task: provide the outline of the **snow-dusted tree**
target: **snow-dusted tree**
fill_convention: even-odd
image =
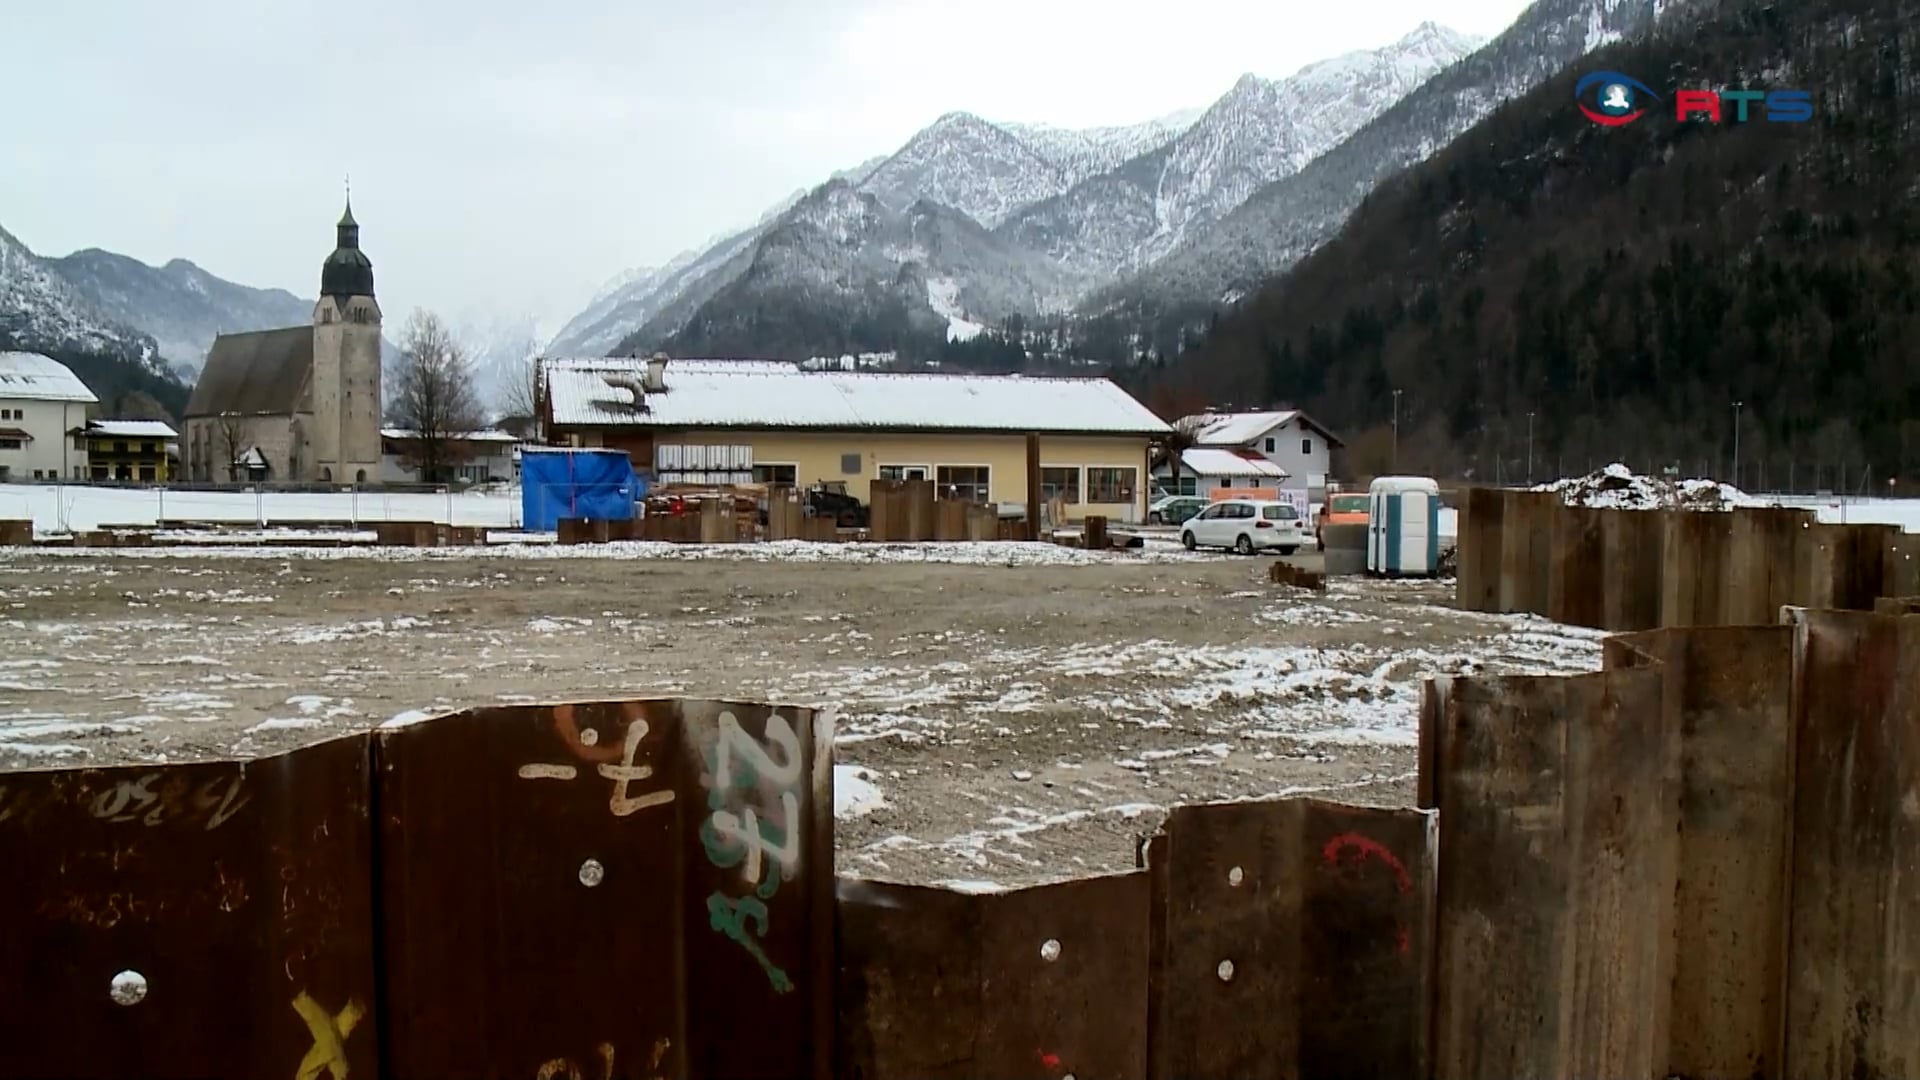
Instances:
[[[403,330],[394,396],[389,412],[392,421],[412,433],[405,442],[410,460],[424,481],[450,480],[453,468],[468,455],[469,442],[460,438],[483,427],[482,407],[476,389],[472,359],[438,315],[416,308]]]

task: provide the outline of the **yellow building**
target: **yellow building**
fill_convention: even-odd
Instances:
[[[1038,435],[1043,500],[1061,496],[1072,520],[1094,513],[1134,523],[1145,519],[1151,443],[1171,432],[1167,424],[1107,379],[815,371],[782,361],[676,360],[653,358],[543,359],[540,363],[538,409],[550,442],[556,445],[626,449],[638,468],[661,479],[706,483],[839,483],[864,503],[875,479],[928,479],[942,496],[1024,506],[1028,495],[1027,435]]]
[[[172,475],[172,463],[177,459],[178,433],[165,422],[149,420],[95,420],[71,433],[77,442],[85,442],[91,479],[156,482],[166,483]]]

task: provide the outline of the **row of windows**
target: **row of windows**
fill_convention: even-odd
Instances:
[[[1139,471],[1131,467],[1041,467],[1041,492],[1043,500],[1060,499],[1071,504],[1082,504],[1083,486],[1087,503],[1115,504],[1134,501]],[[939,496],[978,502],[991,502],[991,469],[982,465],[923,465],[881,464],[876,471],[877,480],[932,480]],[[798,486],[797,466],[790,464],[757,464],[752,468],[755,483]]]
[[[0,420],[24,420],[24,410],[15,408],[0,408]]]
[[[1263,448],[1264,452],[1270,454],[1276,452],[1276,437],[1269,436],[1264,439]],[[1311,437],[1302,439],[1301,453],[1309,455],[1313,453],[1313,443]]]

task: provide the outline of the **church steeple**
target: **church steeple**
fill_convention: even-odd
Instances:
[[[336,248],[323,265],[320,295],[343,299],[353,296],[374,296],[373,272],[370,260],[359,248],[359,226],[352,213],[349,193],[346,208],[337,225]]]

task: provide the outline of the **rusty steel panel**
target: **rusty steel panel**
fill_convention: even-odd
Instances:
[[[1720,624],[1727,563],[1731,546],[1733,517],[1730,513],[1682,511],[1660,512],[1663,528],[1658,626],[1671,627]]]
[[[827,1078],[831,1071],[833,846],[831,804],[831,718],[805,709],[725,702],[649,699],[481,709],[376,733],[377,790],[386,977],[383,1075],[611,1080],[630,1077]]]
[[[1176,807],[1148,857],[1155,884],[1155,978],[1152,985],[1149,1077],[1167,1080],[1281,1080],[1414,1077],[1427,1075],[1435,816],[1427,811],[1359,808],[1310,799]]]
[[[1773,507],[1743,507],[1732,510],[1729,540],[1723,570],[1723,591],[1719,622],[1723,625],[1769,625],[1777,622],[1781,606],[1801,603],[1808,586],[1807,566],[1809,543],[1804,536],[1817,522],[1811,511]]]
[[[1675,811],[1678,742],[1664,732],[1661,672],[1648,668],[1566,677],[1453,678],[1441,698],[1444,714],[1436,781],[1440,816],[1433,1076],[1438,1080],[1474,1080],[1494,1076],[1651,1077],[1663,1050],[1667,944],[1664,939],[1672,897],[1671,834]]]
[[[1458,516],[1456,604],[1464,610],[1491,612],[1499,610],[1503,503],[1499,489],[1484,487],[1470,487],[1464,493],[1463,505]]]
[[[1551,555],[1547,616],[1556,622],[1594,628],[1602,627],[1604,612],[1604,594],[1609,585],[1604,546],[1603,521],[1608,514],[1626,513],[1576,506],[1561,506],[1554,509],[1549,535]]]
[[[1552,536],[1554,515],[1561,507],[1561,499],[1556,493],[1513,490],[1501,490],[1503,505],[1501,513],[1502,538],[1498,611],[1546,615],[1548,611],[1552,562]]]
[[[1920,891],[1915,884],[1920,835],[1920,617],[1801,611],[1794,614],[1795,719],[1798,732],[1795,767],[1785,1076],[1895,1077],[1912,1075],[1920,1060]]]
[[[1602,599],[1601,628],[1616,632],[1648,630],[1660,626],[1665,521],[1663,513],[1643,510],[1616,510],[1607,512],[1602,522],[1605,581]]]
[[[357,735],[262,759],[0,773],[0,863],[8,880],[0,904],[0,1077],[189,1080],[377,1076],[368,739]]]
[[[1897,532],[1888,536],[1883,554],[1883,597],[1920,597],[1920,534]]]
[[[1149,881],[1138,871],[989,894],[844,879],[839,884],[838,932],[840,1013],[837,1076],[847,1080],[1136,1080],[1146,1075]]]
[[[1416,765],[1416,807],[1423,809],[1438,808],[1439,789],[1438,776],[1440,765],[1444,759],[1443,740],[1448,696],[1453,683],[1447,680],[1430,677],[1423,681],[1421,710],[1418,719]]]
[[[1902,533],[1897,525],[1817,525],[1804,532],[1805,568],[1808,579],[1801,601],[1805,606],[1824,609],[1874,610],[1875,600],[1884,594],[1885,553],[1891,538]]]
[[[1608,668],[1653,663],[1664,672],[1667,724],[1681,736],[1680,794],[1673,923],[1672,996],[1665,1076],[1777,1079],[1781,1073],[1783,992],[1792,757],[1792,631],[1777,626],[1674,629],[1610,638],[1605,645]]]

